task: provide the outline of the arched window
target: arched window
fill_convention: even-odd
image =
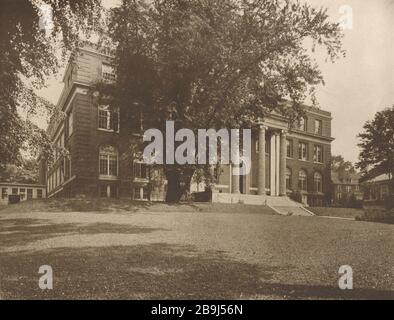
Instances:
[[[110,146],[102,146],[101,148],[100,146],[99,157],[99,172],[100,176],[111,177],[116,177],[118,174],[118,155],[117,151],[114,147]]]
[[[292,172],[290,168],[286,168],[286,188],[289,190],[293,189],[292,188]]]
[[[314,175],[314,191],[317,192],[322,192],[322,176],[319,172],[315,172]]]
[[[303,191],[307,191],[307,174],[304,170],[300,170],[299,173],[299,189]]]

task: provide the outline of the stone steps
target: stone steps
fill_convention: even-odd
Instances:
[[[212,193],[212,202],[225,203],[238,203],[256,205],[263,205],[268,206],[272,209],[279,214],[286,215],[309,216],[313,216],[314,214],[308,210],[300,203],[296,202],[292,200],[287,197],[283,197],[264,195],[260,195],[219,193]]]

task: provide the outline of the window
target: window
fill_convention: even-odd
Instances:
[[[291,184],[292,180],[292,172],[290,168],[286,168],[286,188],[289,190],[293,189],[292,188]]]
[[[143,121],[144,123],[143,117],[143,113],[141,109],[137,108],[136,108],[132,116],[131,128],[133,134],[141,134],[143,131]]]
[[[43,190],[41,189],[37,189],[37,197],[38,199],[42,199],[43,195]]]
[[[148,193],[148,189],[145,187],[135,187],[134,190],[134,200],[148,200],[149,196]]]
[[[291,140],[286,140],[286,148],[287,156],[288,158],[292,158],[293,157],[292,142]]]
[[[382,185],[381,188],[381,199],[384,199],[389,196],[389,194],[388,185]]]
[[[68,116],[68,136],[71,136],[73,132],[73,111],[71,111]]]
[[[20,197],[22,200],[25,198],[26,189],[25,188],[21,188],[19,189]]]
[[[304,170],[300,170],[299,173],[299,189],[303,191],[307,191],[307,175],[305,171]]]
[[[6,188],[2,188],[2,199],[6,199],[8,196],[8,189]]]
[[[141,196],[140,187],[136,187],[135,189],[134,187],[134,199],[137,200],[141,200]]]
[[[100,188],[100,197],[106,198],[108,195],[108,191],[107,193],[108,186],[106,185],[101,185]]]
[[[308,157],[307,156],[308,152],[307,151],[307,144],[305,143],[299,143],[299,160],[302,160],[306,161]]]
[[[101,129],[113,131],[118,132],[119,130],[119,109],[115,108],[115,109],[111,108],[108,106],[100,105],[98,108],[98,128]]]
[[[116,81],[115,68],[111,65],[102,63],[102,77],[105,82],[114,82]]]
[[[301,131],[307,131],[307,119],[305,117],[301,117],[298,123],[298,129]]]
[[[18,188],[12,188],[12,193],[13,195],[17,195],[18,193]]]
[[[99,174],[102,176],[112,177],[116,177],[118,174],[118,157],[117,152],[114,147],[109,146],[105,146],[107,147],[102,147],[100,148],[99,159]]]
[[[148,200],[148,188],[144,187],[142,189],[142,197],[144,200]]]
[[[321,163],[323,162],[322,147],[323,146],[315,145],[314,148],[314,162],[318,162]]]
[[[314,177],[314,191],[317,192],[322,192],[322,176],[319,172],[315,172]]]
[[[29,200],[33,198],[33,190],[31,189],[27,189],[27,199]]]
[[[322,133],[322,121],[320,120],[315,120],[315,124],[314,133],[317,134],[321,135]]]
[[[148,172],[147,165],[143,163],[139,162],[134,162],[134,178],[147,179],[148,177]]]
[[[257,155],[259,152],[259,141],[257,138],[255,141],[255,151]]]

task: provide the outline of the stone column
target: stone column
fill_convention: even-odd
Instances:
[[[275,171],[275,181],[276,185],[275,190],[275,196],[279,196],[280,190],[279,191],[280,183],[280,135],[277,131],[277,133],[275,133],[275,153],[276,151],[275,160],[275,164],[276,168]]]
[[[240,176],[238,175],[234,175],[232,174],[231,180],[231,184],[232,188],[231,189],[231,193],[236,194],[240,194]],[[231,166],[231,170],[236,169],[234,168],[239,168],[239,165],[233,164]]]
[[[281,134],[280,141],[280,168],[279,172],[280,176],[280,196],[285,196],[287,195],[286,190],[286,164],[287,144],[287,140],[286,138],[287,132],[283,129]]]
[[[266,183],[265,176],[266,172],[265,155],[265,144],[266,146],[265,135],[266,129],[263,125],[259,127],[258,147],[259,151],[258,156],[258,194],[261,195],[265,195],[265,189]]]
[[[276,193],[276,178],[275,180],[276,172],[276,164],[275,166],[276,160],[276,141],[275,134],[272,133],[270,139],[270,195],[275,197]]]
[[[239,176],[240,160],[239,139],[239,132],[237,131],[232,131],[231,134],[231,162],[232,160],[231,171],[232,176],[231,178],[232,186],[232,190],[231,192],[235,194],[239,194],[240,192],[240,174]],[[233,173],[237,173],[238,171],[238,175]]]

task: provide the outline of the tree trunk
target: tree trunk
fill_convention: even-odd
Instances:
[[[166,198],[166,202],[171,203],[176,203],[180,201],[185,194],[190,190],[190,186],[191,180],[195,170],[186,169],[184,170],[178,170],[166,170],[166,178],[168,183],[167,188]]]
[[[166,198],[166,202],[172,203],[176,203],[180,201],[182,194],[180,183],[180,173],[177,171],[167,171],[166,174],[166,178],[168,183],[167,186]]]

